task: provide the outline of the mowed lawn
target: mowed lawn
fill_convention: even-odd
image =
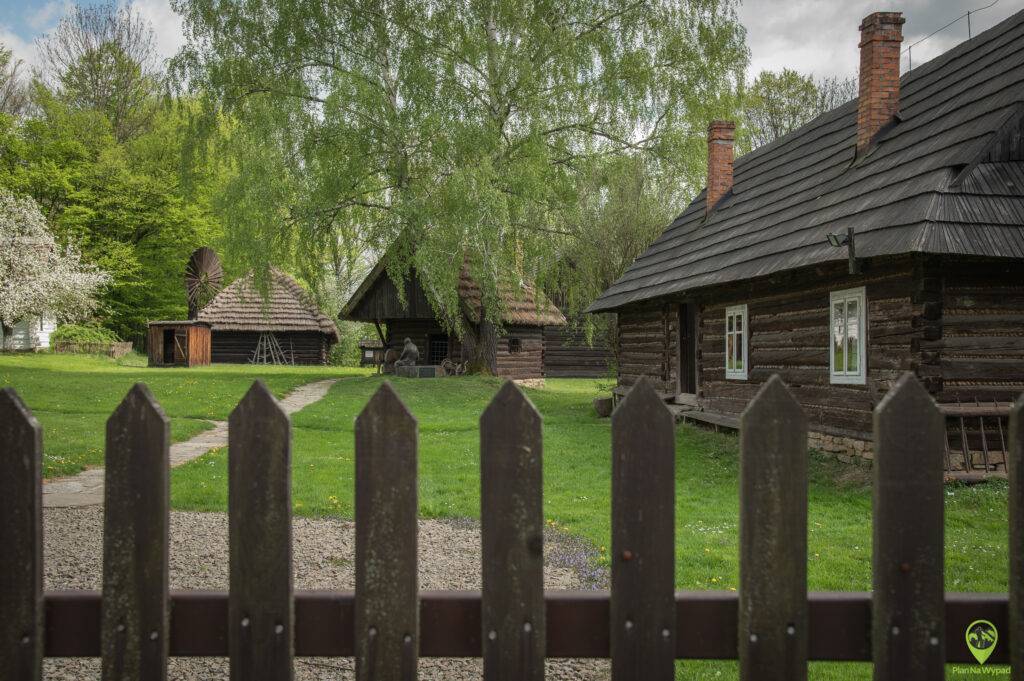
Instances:
[[[171,420],[172,442],[185,440],[210,427],[209,420],[224,420],[256,378],[261,378],[279,398],[298,385],[325,378],[367,374],[365,369],[334,367],[288,367],[240,365],[220,365],[192,368],[147,368],[144,359],[132,354],[122,361],[96,356],[43,353],[0,353],[0,388],[13,387],[43,426],[44,472],[45,477],[69,475],[103,463],[105,424],[108,417],[136,381],[147,384]]]
[[[597,419],[589,403],[609,382],[577,379],[550,379],[543,390],[525,390],[544,417],[544,507],[548,522],[590,541],[606,563],[610,536],[610,419]],[[679,589],[736,589],[738,580],[738,437],[681,426],[677,431],[676,580]],[[392,379],[392,384],[418,420],[420,436],[419,489],[422,517],[479,517],[479,416],[501,384],[497,379],[462,377],[439,380]],[[812,590],[871,590],[871,494],[869,473],[812,453],[810,462],[808,587]],[[294,415],[293,499],[296,512],[303,515],[353,517],[353,481],[354,419],[383,379],[375,376],[347,379],[336,384],[325,399]],[[946,581],[949,591],[1007,591],[1007,486],[1001,481],[972,487],[954,485],[946,488]],[[226,452],[221,449],[173,471],[172,494],[175,508],[201,510],[226,509]],[[679,678],[736,678],[736,663],[681,662]],[[811,677],[828,679],[871,678],[867,664],[813,663]]]

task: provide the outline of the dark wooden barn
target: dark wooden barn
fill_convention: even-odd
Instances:
[[[572,377],[599,378],[609,376],[614,362],[614,354],[606,334],[602,332],[596,332],[590,340],[579,326],[545,326],[544,333],[545,349],[544,362],[545,376],[550,377]]]
[[[370,273],[341,312],[342,319],[375,323],[385,347],[401,351],[404,338],[409,337],[420,349],[420,364],[439,365],[446,359],[458,363],[470,360],[470,349],[466,346],[474,334],[466,332],[461,339],[457,334],[450,333],[437,317],[415,272],[405,282],[405,305],[400,301],[395,283],[387,275],[383,259]],[[504,333],[498,339],[494,374],[517,380],[544,378],[545,327],[565,325],[565,318],[554,305],[546,301],[539,301],[531,286],[524,286],[520,291],[503,293],[506,312],[502,324]],[[459,284],[463,329],[473,330],[479,326],[481,299],[480,290],[464,268]]]
[[[272,270],[266,300],[257,289],[250,275],[242,277],[220,291],[198,314],[197,321],[207,324],[211,329],[211,356],[214,363],[242,363],[252,361],[263,338],[264,344],[272,340],[287,359],[297,364],[326,364],[331,346],[338,341],[338,331],[334,322],[320,311],[307,293],[292,277],[278,270]]]
[[[148,323],[147,349],[149,366],[184,366],[188,367],[209,365],[211,361],[211,330],[208,324],[196,321],[184,320],[180,321],[154,321]]]
[[[877,12],[861,24],[860,98],[822,115],[797,130],[732,162],[732,125],[716,121],[709,130],[709,186],[589,309],[618,314],[618,384],[625,391],[642,375],[651,378],[668,399],[695,406],[704,420],[731,424],[771,374],[780,373],[812,421],[812,444],[869,458],[873,408],[901,373],[912,370],[949,414],[960,404],[1004,405],[1024,391],[1024,12],[1019,14],[900,77],[901,14]]]

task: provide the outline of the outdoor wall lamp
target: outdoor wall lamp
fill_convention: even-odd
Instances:
[[[838,248],[844,246],[848,247],[848,269],[850,274],[858,274],[860,270],[858,261],[856,260],[855,251],[854,231],[853,227],[848,227],[846,233],[829,233],[827,236],[828,243],[832,246]]]

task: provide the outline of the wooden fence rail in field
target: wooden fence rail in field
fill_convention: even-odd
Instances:
[[[43,657],[101,656],[104,680],[166,680],[168,656],[229,656],[232,680],[291,680],[294,656],[354,656],[359,681],[413,680],[419,657],[483,657],[485,679],[542,679],[545,657],[611,657],[614,680],[672,680],[675,659],[739,659],[742,680],[806,680],[808,660],[874,661],[876,681],[940,680],[946,662],[974,662],[964,640],[967,624],[983,618],[997,626],[1001,638],[988,664],[1012,662],[1013,679],[1024,680],[1024,417],[1024,401],[1014,407],[1009,424],[1009,525],[1010,585],[1008,594],[944,593],[943,578],[944,421],[931,398],[911,375],[904,376],[875,410],[873,592],[807,593],[807,425],[800,408],[777,376],[767,382],[741,417],[739,591],[675,592],[675,444],[673,420],[649,383],[641,380],[615,411],[612,421],[611,591],[543,591],[542,418],[514,384],[505,384],[481,417],[482,591],[419,592],[417,584],[417,422],[388,384],[382,386],[356,420],[356,590],[294,593],[291,542],[291,421],[262,383],[256,382],[230,416],[229,469],[230,588],[228,592],[168,592],[169,422],[145,386],[135,386],[107,422],[103,592],[42,591],[41,428],[11,388],[0,391],[0,679],[14,681],[39,680]]]

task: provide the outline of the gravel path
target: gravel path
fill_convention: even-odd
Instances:
[[[92,506],[77,508],[51,508],[44,510],[45,586],[46,590],[101,588],[102,508]],[[222,513],[173,512],[171,516],[170,589],[227,589],[228,583],[227,515]],[[480,589],[480,539],[478,523],[467,520],[421,520],[419,527],[419,580],[421,589]],[[354,587],[354,524],[348,521],[295,518],[293,544],[296,589],[350,589]],[[581,540],[552,532],[545,540],[545,585],[549,588],[594,588],[606,585],[606,574],[591,567],[593,555]],[[228,679],[228,666],[224,658],[171,658],[170,679],[191,681]],[[455,659],[421,659],[418,678],[428,680],[481,679],[482,668],[479,660]],[[351,658],[297,658],[295,668],[297,681],[354,678]],[[49,659],[45,661],[44,678],[57,681],[85,681],[99,678],[99,659]],[[548,660],[548,679],[609,679],[607,660]]]
[[[43,507],[78,507],[102,504],[104,496],[104,468],[91,468],[76,475],[46,481],[43,487]],[[186,441],[174,444],[169,449],[170,466],[178,466],[198,457],[215,448],[226,446],[228,441],[228,423],[221,421],[211,421],[213,427]],[[280,400],[281,407],[290,415],[323,398],[338,379],[329,379],[309,383],[296,388]]]

